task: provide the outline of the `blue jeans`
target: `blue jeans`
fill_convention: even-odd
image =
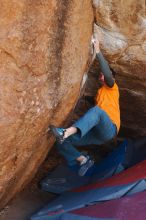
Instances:
[[[116,126],[111,120],[105,111],[104,111],[97,106],[95,106],[87,111],[80,119],[73,124],[73,127],[79,128],[77,133],[66,138],[62,144],[56,142],[55,146],[56,146],[60,154],[64,156],[67,161],[69,165],[73,165],[76,163],[76,159],[83,154],[77,150],[76,147],[88,145],[92,144],[99,145],[103,144],[107,142],[116,136],[117,132],[117,130]]]

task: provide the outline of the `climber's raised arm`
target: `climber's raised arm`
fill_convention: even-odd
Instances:
[[[108,63],[105,59],[103,55],[100,50],[99,45],[99,41],[97,40],[93,42],[96,53],[96,58],[98,59],[100,66],[101,72],[104,76],[104,78],[105,82],[108,87],[113,87],[115,81],[113,77],[112,73],[109,67]]]

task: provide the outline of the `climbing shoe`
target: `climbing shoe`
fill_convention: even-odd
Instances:
[[[79,177],[80,176],[84,176],[87,172],[94,164],[94,160],[89,157],[90,156],[86,156],[87,159],[85,163],[81,164],[79,169],[78,172]]]
[[[55,136],[57,141],[62,144],[64,140],[64,136],[65,130],[64,128],[58,128],[52,125],[49,126],[49,127],[52,132]]]

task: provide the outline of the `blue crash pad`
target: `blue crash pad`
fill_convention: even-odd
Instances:
[[[50,203],[44,208],[31,218],[31,220],[44,220],[46,219],[59,220],[63,214],[68,212],[74,210],[91,205],[97,204],[97,203],[115,199],[134,194],[146,190],[146,172],[145,174],[146,166],[146,160],[135,166],[123,171],[122,172],[104,180],[100,181],[80,187],[71,191],[66,192],[61,194],[57,199]]]
[[[86,220],[90,219],[91,220],[99,220],[97,219],[103,220],[107,219],[120,220],[132,220],[136,219],[138,220],[142,220],[146,219],[146,214],[145,210],[146,204],[146,191],[138,193],[137,193],[131,196],[127,196],[122,198],[104,202],[94,205],[75,210],[64,214],[60,216],[59,220]]]
[[[57,220],[65,220],[64,216],[67,216],[70,211],[74,210],[91,205],[100,204],[108,200],[112,200],[118,198],[124,197],[130,195],[146,190],[146,176],[145,172],[146,168],[146,150],[146,137],[141,137],[143,138],[133,140],[129,140],[125,141],[104,160],[98,165],[96,164],[92,170],[85,177],[81,177],[77,176],[77,166],[71,169],[66,166],[59,169],[58,168],[46,178],[49,187],[48,190],[53,192],[62,193],[57,199],[50,203],[36,214],[32,216],[31,220],[44,220],[48,219]],[[93,218],[88,216],[88,220],[93,219],[99,220],[101,218]],[[75,218],[81,220],[81,215]],[[70,189],[74,189],[66,192],[65,191]],[[122,170],[126,168],[130,168],[123,171]],[[113,219],[111,218],[103,218],[106,219]],[[143,160],[143,162],[137,163]],[[132,166],[136,164],[136,166]]]
[[[145,159],[146,159],[146,137],[139,137],[141,138],[124,140],[123,143],[119,144],[119,145],[111,154],[100,163],[99,164],[95,164],[92,169],[88,172],[86,176],[82,177],[78,176],[77,172],[78,168],[78,166],[74,166],[70,167],[66,165],[61,165],[54,170],[53,172],[49,173],[47,177],[43,180],[41,182],[41,188],[46,191],[59,194],[61,193],[72,189],[86,184],[94,182],[98,179],[99,180],[105,179],[114,175],[115,174],[120,172],[126,168],[130,167]]]
[[[125,150],[127,143],[126,139],[122,144],[120,144],[118,148],[114,150],[111,154],[100,163],[99,164],[95,164],[93,168],[84,177],[80,177],[77,172],[78,168],[78,166],[74,166],[70,167],[64,164],[57,167],[53,172],[49,173],[47,177],[43,180],[41,182],[41,188],[46,191],[58,194],[83,185],[94,182],[97,179],[104,179],[122,171],[125,168],[122,164],[125,158]]]

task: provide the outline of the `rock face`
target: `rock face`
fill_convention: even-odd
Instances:
[[[124,0],[112,0],[108,1],[104,0],[93,0],[94,8],[95,22],[95,26],[94,33],[99,39],[101,43],[104,54],[108,60],[110,64],[117,72],[117,80],[120,87],[121,99],[120,98],[121,108],[121,112],[122,126],[125,135],[142,135],[146,134],[146,77],[146,26],[145,5],[145,1],[143,0],[138,1],[134,0],[122,1]]]
[[[1,105],[0,112],[0,205],[1,207],[33,177],[42,161],[43,161],[53,141],[51,135],[46,136],[45,132],[48,125],[52,123],[59,125],[63,122],[75,104],[78,97],[83,74],[86,70],[89,54],[89,48],[92,31],[93,17],[93,11],[91,1],[87,0],[81,1],[76,0],[68,1],[63,0],[59,1],[55,0],[2,0],[0,10],[0,104]]]

